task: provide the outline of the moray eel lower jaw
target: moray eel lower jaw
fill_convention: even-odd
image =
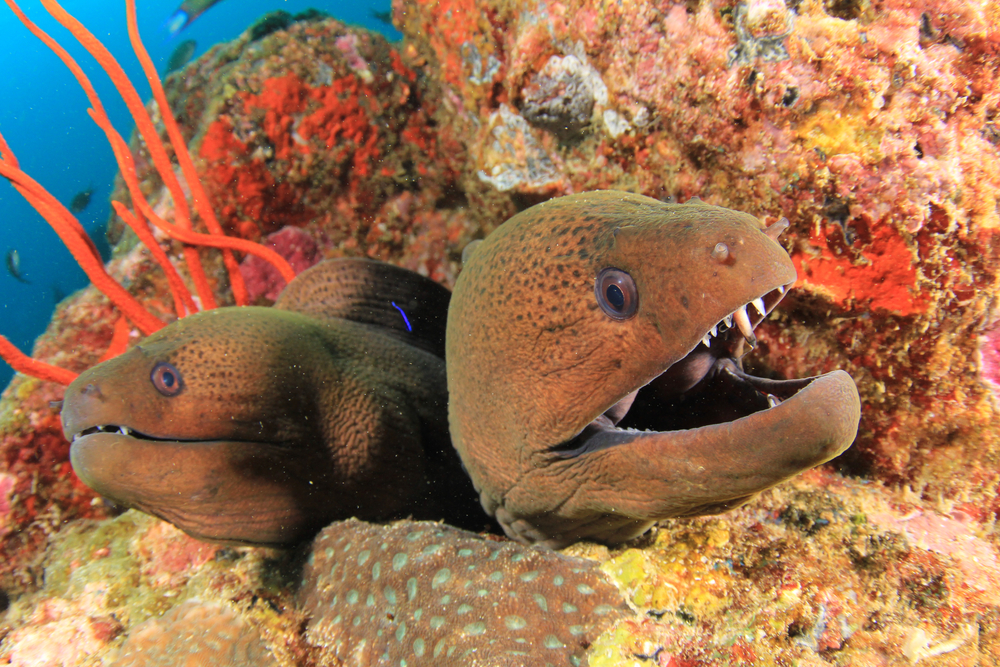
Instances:
[[[141,510],[170,522],[197,539],[216,543],[274,545],[293,543],[318,530],[324,524],[313,514],[325,501],[317,490],[323,477],[324,461],[314,461],[305,466],[280,445],[242,441],[187,441],[147,436],[128,426],[101,424],[83,429],[71,437],[70,461],[82,482],[116,504]]]

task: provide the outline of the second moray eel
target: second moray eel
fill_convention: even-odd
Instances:
[[[757,493],[840,454],[854,441],[860,417],[860,400],[853,380],[842,370],[803,380],[770,381],[745,374],[739,358],[757,343],[753,328],[774,308],[797,278],[793,263],[776,239],[786,222],[765,229],[754,216],[702,203],[670,204],[634,194],[607,191],[579,194],[551,200],[514,216],[473,249],[457,282],[449,310],[446,351],[451,437],[479,493],[481,503],[513,539],[558,548],[584,538],[614,544],[639,535],[658,519],[720,512],[746,502]]]
[[[86,484],[113,501],[159,516],[199,539],[240,544],[282,545],[302,541],[333,520],[355,517],[374,521],[413,515],[481,528],[485,519],[476,505],[474,492],[448,439],[443,346],[449,290],[418,274],[377,261],[342,259],[326,261],[300,274],[285,290],[273,308],[243,307],[221,308],[185,317],[153,334],[127,352],[81,374],[66,390],[62,419],[74,469]]]

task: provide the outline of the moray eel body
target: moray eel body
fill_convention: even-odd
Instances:
[[[244,307],[222,308],[185,317],[150,336],[129,351],[80,375],[67,389],[62,414],[65,435],[72,443],[70,461],[83,482],[113,501],[159,516],[195,537],[218,542],[279,545],[306,539],[332,520],[354,516],[376,520],[411,515],[463,523],[468,507],[481,518],[473,491],[448,440],[446,382],[443,357],[444,325],[450,293],[436,283],[398,267],[365,260],[330,260],[303,273],[287,287],[274,308]]]
[[[480,495],[481,504],[514,539],[557,548],[583,538],[615,544],[643,533],[654,521],[668,517],[715,513],[740,505],[759,492],[842,453],[854,440],[861,411],[854,380],[841,370],[805,380],[773,381],[746,375],[739,359],[756,341],[752,328],[777,304],[797,277],[791,261],[775,238],[787,222],[766,231],[754,216],[701,203],[669,204],[623,192],[594,192],[560,198],[532,207],[508,220],[472,251],[456,285],[449,310],[446,359],[450,397],[449,416],[452,439]]]

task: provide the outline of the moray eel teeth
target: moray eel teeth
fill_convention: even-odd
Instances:
[[[71,443],[75,442],[80,438],[97,433],[108,433],[121,435],[144,440],[165,440],[168,438],[157,438],[140,432],[125,426],[109,424],[102,424],[85,429],[73,435],[71,439]]]
[[[744,370],[742,358],[758,344],[754,328],[776,307],[796,280],[794,265],[776,239],[788,224],[784,219],[765,229],[755,217],[695,200],[677,205],[623,192],[593,192],[554,199],[526,210],[507,221],[471,252],[458,280],[449,311],[446,349],[451,437],[480,495],[480,502],[513,539],[557,548],[583,538],[614,544],[638,536],[658,519],[716,513],[743,504],[761,491],[840,454],[853,442],[861,415],[855,382],[841,370],[810,378],[782,380],[755,377]]]

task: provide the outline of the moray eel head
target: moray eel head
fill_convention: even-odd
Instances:
[[[861,406],[853,380],[841,370],[808,379],[779,381],[753,377],[743,370],[741,359],[756,343],[754,328],[776,305],[796,279],[795,267],[775,238],[786,222],[766,230],[754,216],[702,203],[670,204],[623,192],[592,192],[550,200],[512,217],[472,251],[456,285],[449,311],[446,348],[450,428],[454,442],[486,508],[512,538],[557,548],[583,538],[615,544],[639,535],[662,518],[715,513],[740,505],[763,490],[840,454],[855,439]]]
[[[61,415],[74,469],[83,482],[114,502],[161,517],[198,539],[225,543],[283,545],[307,539],[330,521],[355,516],[372,521],[411,515],[460,521],[470,515],[482,522],[471,488],[448,438],[444,338],[449,291],[418,274],[380,262],[356,259],[326,260],[296,277],[273,308],[243,307],[222,308],[187,316],[151,335],[129,351],[80,375],[67,389]]]
[[[288,400],[307,387],[308,341],[282,340],[290,320],[302,317],[268,308],[224,308],[192,315],[157,332],[129,351],[80,375],[67,389],[62,414],[64,433],[71,442],[71,462],[82,482],[119,504],[134,507],[168,520],[196,537],[225,542],[277,543],[290,535],[275,527],[284,523],[288,531],[298,530],[307,519],[301,509],[312,504],[309,481],[318,482],[328,468],[317,455],[312,472],[305,469],[300,459],[289,455],[292,444],[320,438],[318,421],[301,402]],[[261,364],[264,359],[281,358],[281,363]]]

